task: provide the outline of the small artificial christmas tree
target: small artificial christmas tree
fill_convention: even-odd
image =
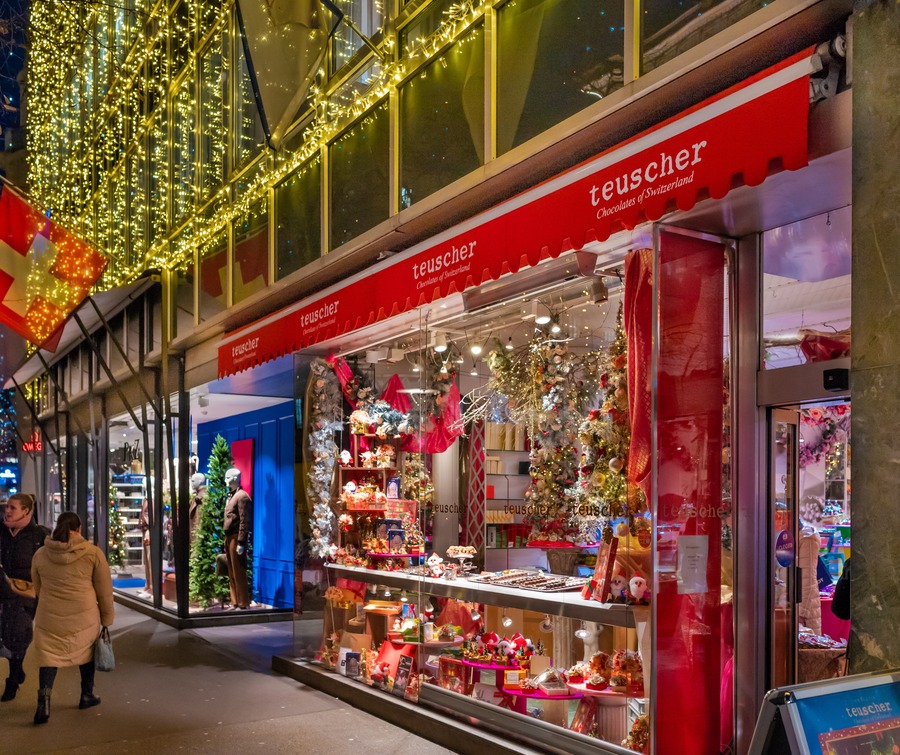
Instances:
[[[110,490],[109,505],[109,529],[108,552],[108,562],[111,567],[123,567],[127,559],[126,530],[114,491]]]
[[[221,435],[217,435],[214,442],[208,464],[206,497],[196,535],[191,551],[189,575],[189,597],[205,608],[215,601],[224,602],[230,598],[228,577],[216,575],[216,557],[224,551],[224,535],[223,531],[224,513],[228,490],[225,481],[225,472],[234,464],[228,443]]]

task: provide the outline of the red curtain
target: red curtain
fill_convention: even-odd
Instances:
[[[660,238],[657,427],[657,532],[659,570],[655,577],[657,588],[656,702],[656,741],[658,753],[718,753],[720,748],[721,626],[721,531],[723,418],[725,259],[722,245],[672,233],[663,233]]]
[[[627,253],[625,263],[624,321],[628,347],[627,384],[631,438],[627,474],[629,486],[629,495],[636,495],[640,489],[650,501],[652,377],[651,369],[653,292],[652,285],[653,249],[641,249]]]

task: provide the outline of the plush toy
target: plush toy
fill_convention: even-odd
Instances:
[[[648,602],[649,596],[649,589],[646,580],[637,573],[631,579],[629,583],[629,589],[631,600],[637,604],[644,604]]]
[[[373,468],[375,465],[375,454],[370,451],[365,451],[360,454],[361,461],[362,467],[367,468]]]
[[[615,603],[624,601],[625,593],[628,583],[623,575],[620,574],[613,577],[610,581],[610,586],[611,602]]]
[[[443,559],[437,553],[433,553],[427,560],[426,563],[431,572],[431,576],[436,577],[440,576],[443,570]]]
[[[351,454],[349,450],[342,450],[339,456],[339,462],[342,467],[350,467],[352,459]]]

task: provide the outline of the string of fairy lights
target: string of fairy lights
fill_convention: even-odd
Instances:
[[[383,62],[375,58],[364,74],[331,91],[316,85],[310,91],[314,114],[289,151],[259,162],[258,169],[235,191],[224,181],[230,138],[234,165],[249,164],[260,152],[254,101],[248,78],[225,52],[232,1],[219,5],[209,0],[187,0],[187,12],[167,13],[168,2],[134,14],[116,11],[112,35],[108,28],[106,4],[74,7],[59,0],[35,3],[31,10],[32,45],[29,54],[29,105],[27,113],[29,184],[33,200],[51,209],[56,220],[87,237],[111,259],[102,283],[105,289],[126,283],[147,268],[182,269],[193,259],[194,250],[218,248],[229,225],[245,222],[275,186],[299,172],[347,126],[378,105],[419,62],[430,59],[455,40],[461,40],[488,6],[481,0],[461,0],[448,7],[434,32],[409,40],[398,52],[394,33],[383,33]],[[226,85],[237,75],[235,118],[230,118]],[[210,207],[177,233],[176,229],[202,201]],[[186,39],[214,40],[192,56]],[[166,124],[166,97],[172,98],[172,124]],[[352,49],[344,43],[339,54],[347,56]],[[375,7],[375,18],[384,18],[379,7]],[[195,87],[194,66],[201,72]]]

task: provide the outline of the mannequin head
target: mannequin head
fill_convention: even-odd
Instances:
[[[205,483],[205,476],[201,473],[197,473],[192,475],[190,479],[190,487],[192,492],[196,493]]]
[[[235,491],[240,487],[241,479],[241,472],[237,468],[233,467],[227,470],[225,474],[225,482],[230,491]]]

